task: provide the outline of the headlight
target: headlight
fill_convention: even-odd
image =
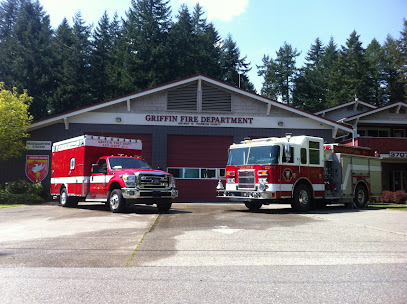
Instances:
[[[262,184],[266,184],[267,182],[267,178],[260,178],[259,177],[258,182]]]
[[[135,175],[131,174],[124,174],[123,177],[122,177],[126,187],[135,187],[135,182],[136,180]]]
[[[175,179],[171,174],[171,187],[175,189],[176,185],[175,183]]]
[[[227,178],[226,181],[228,184],[234,184],[235,182],[235,178]]]

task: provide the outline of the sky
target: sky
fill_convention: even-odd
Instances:
[[[171,0],[170,3],[174,19],[177,14],[179,8],[182,3],[187,4],[191,12],[197,1],[203,6],[207,20],[213,23],[223,39],[230,34],[240,50],[242,57],[247,55],[247,62],[251,63],[252,69],[249,73],[249,77],[259,93],[262,85],[262,78],[257,75],[257,65],[261,65],[263,56],[268,55],[272,58],[276,57],[276,52],[286,42],[302,53],[297,60],[297,67],[301,67],[304,62],[304,57],[317,37],[321,39],[322,43],[327,44],[332,36],[338,47],[345,45],[346,41],[354,30],[358,33],[365,49],[374,37],[379,43],[383,44],[389,34],[397,40],[403,28],[403,19],[407,19],[407,0],[237,0]],[[131,5],[131,0],[71,0],[67,1],[45,0],[39,0],[45,11],[49,14],[52,27],[56,28],[65,16],[70,23],[74,15],[80,11],[86,23],[96,25],[106,9],[110,18],[116,13],[123,18]]]

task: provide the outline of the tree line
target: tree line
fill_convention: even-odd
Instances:
[[[173,19],[169,0],[132,0],[125,17],[109,16],[106,11],[95,26],[86,24],[79,12],[75,15],[71,25],[65,18],[56,29],[51,28],[49,16],[37,0],[4,0],[0,5],[0,81],[4,82],[6,89],[18,88],[22,92],[24,88],[33,99],[29,110],[35,120],[96,103],[196,74],[203,74],[250,91],[256,92],[248,76],[250,64],[230,35],[223,39],[213,24],[207,21],[202,7],[197,3],[191,12],[186,5],[182,5]],[[318,38],[307,53],[305,67],[296,68],[296,62],[299,52],[286,42],[276,54],[275,58],[265,55],[261,66],[257,66],[259,75],[263,77],[263,85],[260,93],[266,96],[309,111],[314,111],[352,99],[356,95],[359,99],[379,105],[395,101],[406,100],[407,92],[406,80],[407,26],[405,21],[401,37],[398,41],[389,36],[383,47],[375,40],[364,50],[356,32],[352,33],[346,44],[339,49],[332,39],[325,47]]]
[[[398,101],[407,101],[407,20],[404,20],[404,26],[399,39],[395,39],[389,35],[383,45],[374,38],[365,50],[356,31],[352,32],[345,45],[338,48],[332,37],[325,47],[318,37],[310,47],[305,58],[305,65],[300,68],[296,68],[296,61],[300,53],[290,43],[285,43],[276,53],[275,59],[265,54],[262,60],[262,65],[258,66],[258,74],[264,78],[261,94],[301,109],[314,112],[357,98],[375,105],[379,106]]]
[[[66,19],[55,29],[51,28],[50,19],[39,2],[34,0],[6,0],[0,4],[0,79],[8,89],[15,87],[26,90],[33,99],[29,111],[36,119],[89,105],[196,74],[203,74],[237,86],[239,82],[242,88],[253,91],[255,90],[246,73],[250,70],[246,57],[241,56],[240,51],[230,35],[222,39],[213,24],[208,22],[200,5],[196,4],[192,13],[185,4],[181,6],[173,22],[169,0],[132,0],[125,17],[120,20],[117,15],[111,17],[105,12],[95,27],[86,24],[79,12],[74,16],[72,27]]]

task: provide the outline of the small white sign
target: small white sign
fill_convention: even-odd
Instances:
[[[407,151],[390,151],[389,155],[391,159],[392,158],[407,158]]]
[[[51,150],[51,141],[27,141],[26,144],[28,150]]]

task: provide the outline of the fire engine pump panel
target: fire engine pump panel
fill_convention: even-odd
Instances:
[[[151,205],[156,204],[160,212],[166,212],[171,208],[172,200],[178,196],[173,176],[167,172],[153,169],[141,158],[142,144],[140,140],[89,135],[84,135],[54,143],[52,147],[51,176],[51,195],[59,198],[60,205],[65,207],[77,205],[79,201],[97,201],[104,202],[112,212],[123,212],[128,204],[144,204]]]
[[[369,198],[381,195],[381,160],[374,156],[369,148],[358,147],[335,144],[324,144],[322,138],[307,136],[292,136],[288,134],[283,138],[263,138],[243,141],[239,144],[230,145],[228,161],[226,168],[226,182],[225,187],[220,180],[217,187],[218,197],[228,198],[233,201],[243,202],[251,210],[258,210],[263,204],[278,203],[290,203],[293,209],[300,211],[304,211],[331,203],[342,203],[361,208],[365,207]]]

